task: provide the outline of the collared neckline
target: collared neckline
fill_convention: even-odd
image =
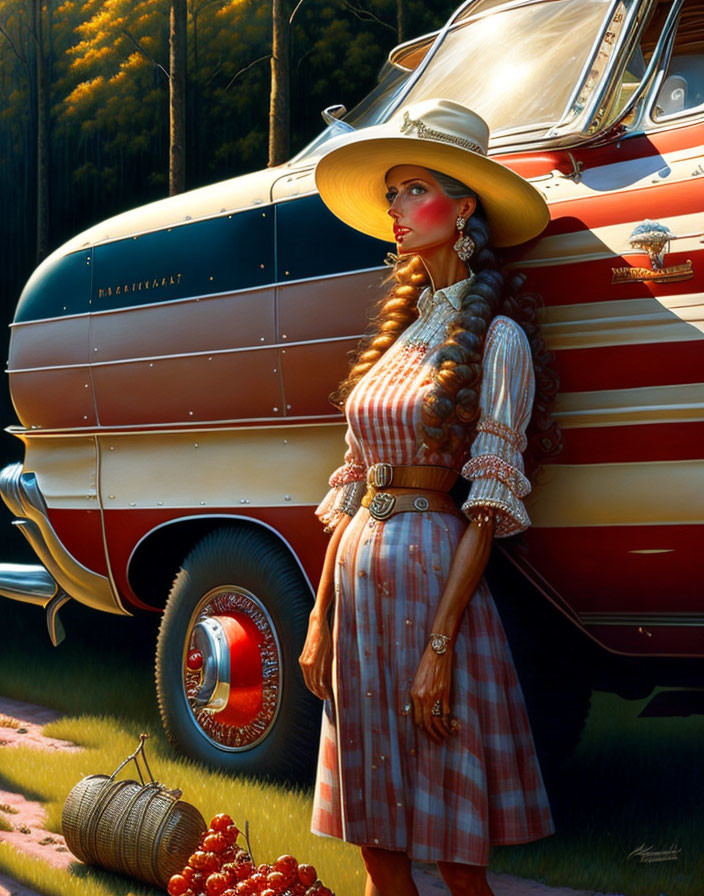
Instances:
[[[470,274],[470,276],[447,287],[432,292],[431,287],[426,287],[419,297],[417,305],[419,316],[424,317],[431,312],[433,308],[448,305],[456,312],[461,311],[461,294],[465,288],[474,278],[474,274]]]

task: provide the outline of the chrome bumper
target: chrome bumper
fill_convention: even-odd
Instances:
[[[49,521],[47,507],[33,472],[23,472],[22,463],[14,463],[0,471],[0,495],[15,517],[14,524],[18,526],[31,545],[42,565],[0,564],[0,595],[16,600],[46,607],[50,635],[55,644],[63,637],[56,614],[59,608],[70,598],[98,610],[127,615],[107,578],[85,567],[66,550]]]

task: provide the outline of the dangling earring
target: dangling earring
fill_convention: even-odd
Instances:
[[[458,215],[456,222],[456,227],[459,233],[459,236],[453,247],[459,258],[463,263],[467,262],[473,253],[475,248],[475,244],[471,237],[464,235],[463,231],[466,223],[466,219],[462,215]]]

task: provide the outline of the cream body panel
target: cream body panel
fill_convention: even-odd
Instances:
[[[250,507],[275,506],[317,506],[327,491],[327,478],[343,461],[345,427],[341,423],[302,426],[245,427],[234,429],[117,433],[97,436],[101,458],[100,485],[105,509],[173,507],[194,508],[231,508],[245,512]]]

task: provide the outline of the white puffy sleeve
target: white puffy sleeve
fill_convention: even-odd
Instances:
[[[494,511],[496,537],[505,537],[523,531],[531,524],[522,500],[532,489],[525,475],[522,454],[526,446],[525,432],[530,419],[535,390],[535,381],[530,348],[527,337],[518,324],[506,317],[498,316],[489,327],[485,343],[480,404],[481,413],[469,460],[463,468],[462,475],[472,481],[469,496],[462,509],[471,519],[488,507]]]
[[[343,515],[354,516],[359,508],[361,500],[366,490],[366,478],[367,470],[358,441],[349,426],[345,438],[348,447],[344,457],[344,464],[334,471],[329,480],[330,489],[314,513],[325,526],[327,532],[333,532]]]

